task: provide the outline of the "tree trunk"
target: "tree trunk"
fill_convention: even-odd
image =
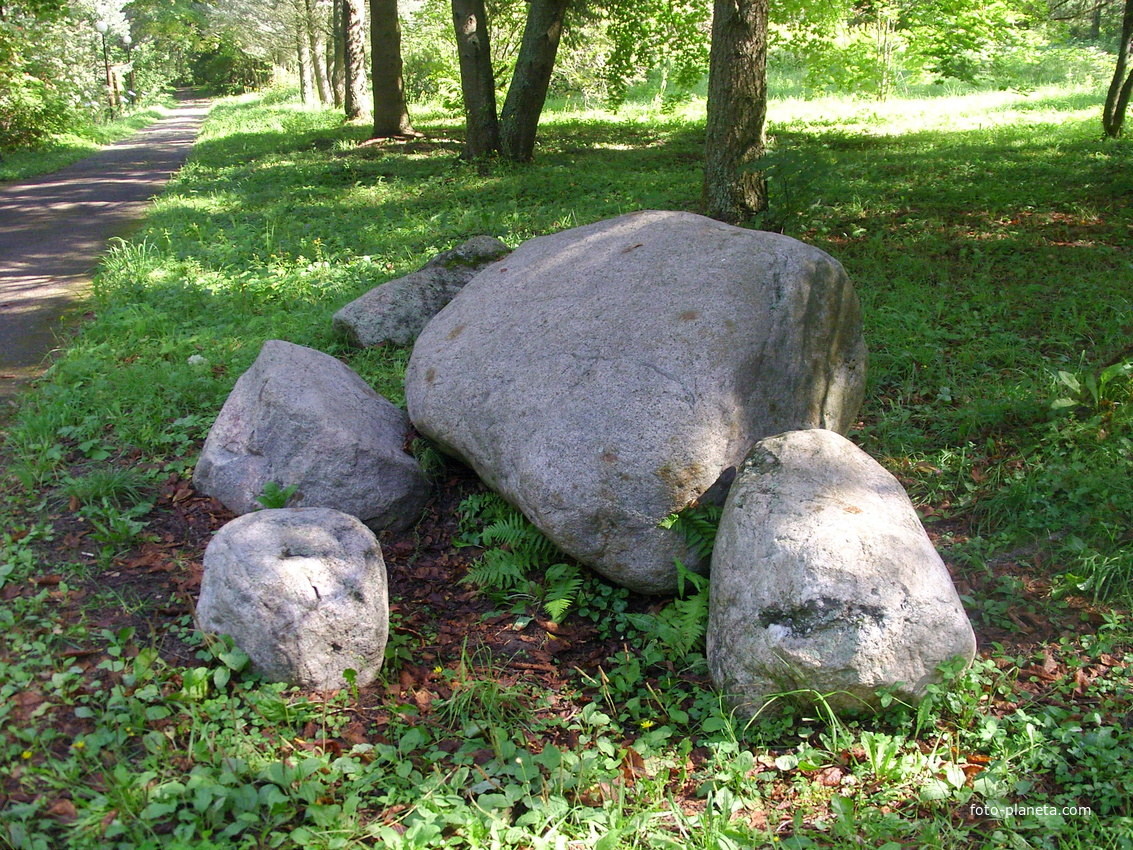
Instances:
[[[1121,135],[1126,110],[1133,92],[1133,71],[1129,67],[1130,54],[1133,53],[1133,0],[1126,0],[1123,21],[1121,40],[1119,46],[1115,72],[1108,92],[1103,114],[1103,128],[1107,137],[1115,138]]]
[[[563,28],[563,23],[569,0],[531,0],[522,41],[512,79],[500,119],[500,139],[502,152],[510,159],[522,162],[532,160],[539,119],[546,97]]]
[[[483,0],[452,0],[452,11],[458,51],[466,125],[465,157],[471,159],[489,156],[498,152],[500,147],[500,138],[495,91],[495,79],[491,59],[489,29]]]
[[[364,44],[365,24],[365,9],[364,0],[342,0],[343,4],[345,79],[345,115],[350,120],[359,119],[368,113],[366,94],[367,81],[366,77]]]
[[[332,40],[333,46],[331,72],[331,84],[333,96],[333,104],[335,108],[345,108],[345,21],[344,0],[333,0],[332,19]]]
[[[305,0],[306,22],[306,28],[310,42],[311,56],[311,62],[317,87],[318,96],[321,103],[328,104],[332,102],[332,94],[327,72],[325,32],[320,8],[323,4],[322,0]]]
[[[715,0],[711,40],[703,201],[706,215],[733,224],[741,223],[766,207],[766,185],[760,174],[752,170],[752,165],[763,153],[766,110],[766,68],[768,0]]]
[[[297,24],[296,30],[300,89],[301,100],[305,104],[311,104],[315,98],[313,73],[310,50],[310,41],[306,32],[306,28],[301,19]]]
[[[375,138],[409,135],[414,133],[406,108],[402,75],[401,36],[397,8],[397,0],[370,0],[374,134]]]

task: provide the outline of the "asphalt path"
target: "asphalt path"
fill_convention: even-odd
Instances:
[[[62,170],[24,182],[0,185],[0,404],[12,398],[21,386],[43,372],[58,343],[63,315],[82,302],[89,289],[92,274],[110,239],[129,235],[144,220],[154,198],[186,160],[210,105],[204,100],[184,100],[167,116],[132,136]]]

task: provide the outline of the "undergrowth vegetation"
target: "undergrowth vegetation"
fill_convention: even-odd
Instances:
[[[168,114],[168,105],[172,103],[172,98],[157,98],[159,103],[138,109],[125,116],[104,123],[80,125],[53,133],[31,150],[5,151],[0,159],[0,181],[18,180],[49,173],[93,154],[102,146],[129,137],[139,129],[159,120]]]
[[[681,599],[644,601],[573,564],[498,497],[474,493],[461,504],[457,544],[480,551],[465,580],[490,596],[493,619],[555,638],[581,632],[619,648],[593,665],[555,671],[553,687],[473,644],[425,661],[405,610],[394,611],[382,685],[316,695],[262,682],[236,648],[194,632],[191,617],[114,595],[101,584],[141,542],[169,546],[152,533],[158,489],[189,480],[200,444],[228,391],[270,337],[339,355],[385,396],[400,404],[407,349],[350,350],[331,333],[329,317],[339,306],[469,237],[488,232],[509,243],[641,208],[698,208],[704,105],[693,102],[663,113],[629,103],[620,113],[548,113],[534,165],[460,163],[457,120],[438,111],[413,116],[426,139],[364,146],[365,129],[274,95],[218,102],[190,162],[158,202],[144,230],[109,251],[95,285],[92,319],[6,426],[0,560],[0,762],[7,777],[0,802],[0,845],[15,847],[535,847],[1133,847],[1130,602],[1133,573],[1133,347],[1133,145],[1098,139],[1096,93],[1041,89],[919,101],[776,101],[770,108],[772,206],[761,223],[825,248],[845,265],[862,300],[871,359],[867,402],[852,437],[903,481],[953,572],[983,645],[973,667],[952,670],[917,708],[891,700],[877,718],[849,719],[782,700],[782,712],[739,724],[706,683],[702,641],[707,581],[688,573]],[[674,518],[696,548],[711,547],[712,508]],[[432,695],[396,697],[398,680],[423,669]],[[175,636],[189,654],[168,659],[153,644],[157,631]],[[145,629],[107,627],[107,609],[130,613]],[[64,521],[86,528],[77,548],[64,545]],[[288,482],[279,482],[264,503],[286,503]]]

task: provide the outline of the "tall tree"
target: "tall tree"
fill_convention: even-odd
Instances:
[[[510,159],[522,162],[532,160],[538,123],[546,98],[563,29],[564,20],[569,0],[531,0],[519,53],[500,119],[500,139],[502,152]]]
[[[414,134],[406,106],[402,70],[401,45],[401,33],[396,0],[370,0],[374,138],[382,138]]]
[[[319,100],[323,104],[331,104],[333,97],[328,73],[326,28],[325,23],[328,17],[326,0],[305,0],[305,24],[310,44],[311,59]]]
[[[1125,115],[1133,90],[1133,69],[1129,68],[1130,56],[1133,51],[1133,0],[1126,0],[1122,28],[1121,40],[1119,45],[1115,72],[1108,91],[1103,113],[1103,128],[1106,135],[1114,139],[1121,134]]]
[[[300,15],[295,19],[295,33],[297,57],[299,68],[300,95],[303,103],[308,104],[314,103],[317,97],[314,80],[314,73],[311,52],[311,45],[305,22],[304,16]]]
[[[345,108],[345,34],[346,14],[344,8],[344,0],[333,0],[332,17],[332,34],[331,39],[333,47],[331,55],[331,84],[333,96],[333,104],[335,108]]]
[[[753,166],[764,151],[764,128],[767,100],[766,79],[768,0],[715,0],[710,52],[703,204],[707,216],[731,223],[740,223],[766,207],[766,183]]]
[[[364,48],[365,7],[364,0],[340,0],[343,8],[344,101],[346,117],[352,120],[361,118],[367,113],[365,55]]]
[[[466,125],[465,157],[473,159],[492,155],[500,150],[500,139],[495,92],[495,78],[491,54],[489,29],[484,0],[452,0],[452,12],[458,52]]]

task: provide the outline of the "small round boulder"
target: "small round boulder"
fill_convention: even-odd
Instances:
[[[321,690],[341,688],[348,683],[344,671],[353,669],[355,684],[362,686],[374,680],[383,662],[389,615],[385,564],[377,538],[358,518],[324,507],[258,511],[238,518],[221,528],[206,549],[197,618],[201,630],[230,636],[267,678]]]

